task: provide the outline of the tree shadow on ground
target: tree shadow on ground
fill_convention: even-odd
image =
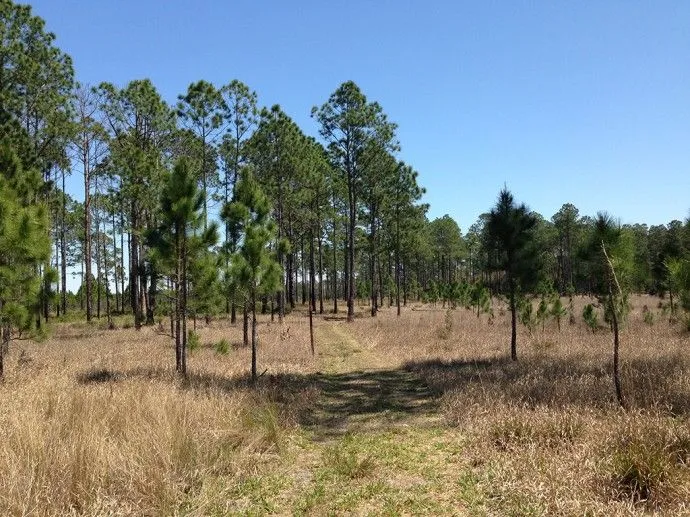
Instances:
[[[135,379],[173,383],[183,390],[234,393],[245,390],[255,392],[267,401],[287,408],[300,424],[313,432],[316,439],[328,439],[350,432],[373,429],[382,430],[401,425],[423,425],[439,415],[438,396],[413,372],[403,369],[353,371],[344,373],[286,374],[268,374],[261,376],[253,385],[248,374],[228,376],[205,372],[190,371],[185,379],[177,376],[174,371],[158,367],[139,367],[127,370],[100,369],[83,371],[77,374],[77,381],[82,384],[98,384]]]
[[[572,407],[609,410],[617,407],[613,382],[611,361],[601,358],[595,359],[584,355],[565,358],[543,355],[515,362],[506,357],[489,360],[438,360],[412,361],[405,364],[404,368],[419,375],[436,393],[453,394],[469,403],[474,402],[485,403],[492,400],[527,407],[546,406],[555,408]],[[623,360],[621,371],[623,393],[631,409],[661,411],[674,415],[690,415],[690,390],[688,384],[690,377],[690,363],[686,358],[676,355]]]
[[[228,394],[240,392],[256,393],[260,400],[277,405],[290,418],[312,432],[315,439],[327,440],[351,432],[370,430],[380,431],[402,426],[424,426],[459,420],[472,404],[489,408],[499,401],[525,407],[584,408],[608,411],[616,408],[610,363],[604,360],[597,361],[584,357],[578,358],[531,357],[516,363],[507,358],[444,361],[438,360],[412,361],[397,369],[361,370],[339,373],[288,374],[263,374],[254,385],[248,374],[225,375],[193,370],[182,380],[173,370],[159,367],[140,367],[123,371],[104,369],[89,370],[77,373],[77,381],[83,384],[119,382],[132,379],[173,383],[181,390],[217,392]],[[687,381],[690,376],[690,364],[684,358],[670,357],[628,360],[623,365],[623,390],[632,409],[661,411],[674,415],[690,415],[690,399]],[[444,399],[442,412],[441,399],[449,394],[451,399]]]

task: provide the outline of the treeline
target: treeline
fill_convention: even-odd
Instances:
[[[72,311],[83,311],[85,319],[122,313],[132,314],[136,328],[168,317],[178,349],[178,369],[185,371],[186,318],[228,315],[233,324],[241,314],[248,342],[257,309],[280,319],[298,304],[308,305],[312,313],[345,312],[351,321],[359,298],[373,317],[382,305],[402,307],[411,300],[468,297],[480,308],[487,296],[549,289],[562,294],[597,293],[601,261],[597,245],[602,217],[581,216],[575,206],[566,204],[548,220],[508,200],[503,191],[495,209],[480,216],[464,235],[450,216],[429,220],[415,168],[399,160],[396,128],[378,103],[370,101],[354,82],[345,82],[311,111],[321,130],[318,139],[308,135],[278,106],[262,107],[253,89],[236,79],[220,86],[201,80],[190,84],[173,105],[166,103],[150,80],[136,80],[122,86],[105,83],[94,86],[76,84],[70,58],[54,46],[54,38],[28,7],[0,0],[0,284],[0,319],[5,344],[15,334]],[[630,290],[660,294],[688,291],[685,276],[690,248],[690,224],[675,221],[663,226],[609,224],[618,236],[613,251],[617,265],[625,264],[625,279]],[[82,202],[66,191],[66,176],[83,177]],[[67,276],[77,272],[82,280],[77,294],[67,292]]]

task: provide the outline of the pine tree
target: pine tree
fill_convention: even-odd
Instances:
[[[397,150],[395,135],[396,125],[389,122],[380,105],[368,102],[365,96],[354,82],[348,81],[341,85],[320,108],[314,107],[311,112],[321,125],[320,133],[328,142],[332,161],[340,170],[347,187],[347,238],[346,271],[348,321],[353,321],[356,291],[355,238],[358,221],[358,210],[362,194],[362,178],[370,164],[369,158],[364,151],[372,141],[387,151]]]
[[[223,209],[222,216],[231,226],[239,228],[243,236],[242,242],[237,252],[232,256],[231,273],[234,280],[247,295],[247,314],[251,312],[251,347],[252,351],[251,376],[253,383],[257,378],[257,335],[256,304],[262,295],[267,295],[277,291],[281,286],[281,268],[270,245],[275,242],[276,232],[276,225],[270,217],[270,205],[267,198],[249,170],[244,168],[235,189],[235,201],[226,205]]]
[[[511,193],[505,187],[499,194],[496,206],[491,210],[487,224],[488,235],[496,256],[494,267],[504,273],[508,291],[508,298],[511,314],[511,359],[517,361],[517,316],[520,293],[528,292],[536,283],[539,275],[540,267],[537,254],[534,249],[535,239],[534,231],[537,224],[537,220],[524,204],[517,205]]]
[[[39,266],[46,263],[50,255],[50,228],[47,208],[41,200],[40,193],[44,184],[40,174],[37,170],[24,170],[20,161],[7,142],[1,142],[0,147],[0,335],[0,379],[3,375],[3,356],[9,345],[13,330],[21,331],[30,328],[33,312],[40,308],[39,298],[44,291],[41,280],[36,274]]]
[[[185,159],[181,159],[176,164],[171,174],[166,176],[160,199],[162,223],[155,231],[148,234],[149,242],[155,250],[157,261],[167,266],[174,284],[175,294],[174,328],[176,355],[176,371],[186,376],[187,370],[186,358],[188,334],[187,327],[189,280],[190,265],[211,246],[217,241],[217,225],[211,222],[205,230],[200,230],[204,223],[203,210],[204,196],[198,189],[195,177],[191,172]]]

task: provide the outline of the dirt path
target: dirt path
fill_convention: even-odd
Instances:
[[[320,370],[316,375],[316,385],[322,394],[309,414],[305,423],[314,433],[317,439],[335,438],[349,432],[372,431],[381,431],[400,426],[429,426],[441,424],[442,418],[439,413],[437,397],[415,373],[402,369],[371,368],[371,364],[382,364],[375,349],[364,347],[350,334],[346,322],[320,326],[317,333],[318,351]]]

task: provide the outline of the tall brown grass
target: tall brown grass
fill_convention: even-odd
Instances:
[[[43,344],[20,342],[14,344],[5,383],[0,386],[0,515],[126,514],[131,515],[171,515],[183,508],[203,508],[214,496],[222,499],[224,490],[269,457],[278,453],[288,429],[296,424],[295,416],[312,395],[307,387],[297,393],[283,393],[269,382],[262,382],[257,389],[250,389],[246,375],[250,352],[241,348],[226,356],[215,353],[212,344],[224,335],[241,342],[237,329],[211,327],[200,330],[204,346],[190,355],[190,378],[183,382],[172,373],[174,352],[169,339],[151,329],[103,331],[78,325],[58,326],[52,339]],[[273,372],[308,372],[313,360],[294,342],[301,338],[301,329],[294,328],[292,343],[269,331],[264,332],[261,362]]]
[[[548,322],[544,331],[519,329],[517,364],[509,360],[510,317],[497,302],[493,323],[468,311],[421,305],[409,305],[399,318],[387,307],[377,318],[359,317],[353,324],[316,318],[316,357],[310,354],[308,322],[302,313],[289,316],[283,326],[261,318],[258,385],[252,387],[247,379],[251,352],[241,346],[241,329],[219,320],[198,328],[201,346],[190,355],[187,381],[173,375],[174,349],[168,337],[153,328],[108,330],[76,323],[57,325],[47,343],[16,342],[8,358],[5,382],[0,385],[0,515],[222,515],[234,513],[290,513],[304,507],[303,493],[319,494],[319,472],[335,472],[349,483],[376,483],[379,488],[402,474],[384,470],[376,452],[358,450],[349,442],[319,444],[307,430],[308,414],[323,397],[318,379],[338,371],[367,370],[412,373],[436,395],[443,420],[429,420],[438,430],[439,448],[422,452],[440,480],[438,491],[430,493],[449,508],[481,514],[605,515],[655,511],[671,514],[690,513],[690,354],[688,333],[658,317],[652,326],[643,321],[642,306],[656,307],[653,298],[637,297],[622,336],[623,387],[632,410],[625,414],[616,406],[611,375],[612,337],[606,329],[592,334],[581,321],[582,298],[576,301],[576,324]],[[271,480],[270,489],[248,487],[256,476]],[[353,510],[358,513],[385,511],[370,501]],[[224,338],[230,345],[229,354],[216,353],[216,344]],[[336,513],[322,493],[318,508]],[[392,507],[408,513],[404,495]],[[403,483],[423,483],[423,477],[415,477]],[[390,376],[386,389],[394,389],[395,377]],[[420,420],[409,420],[412,434]]]

